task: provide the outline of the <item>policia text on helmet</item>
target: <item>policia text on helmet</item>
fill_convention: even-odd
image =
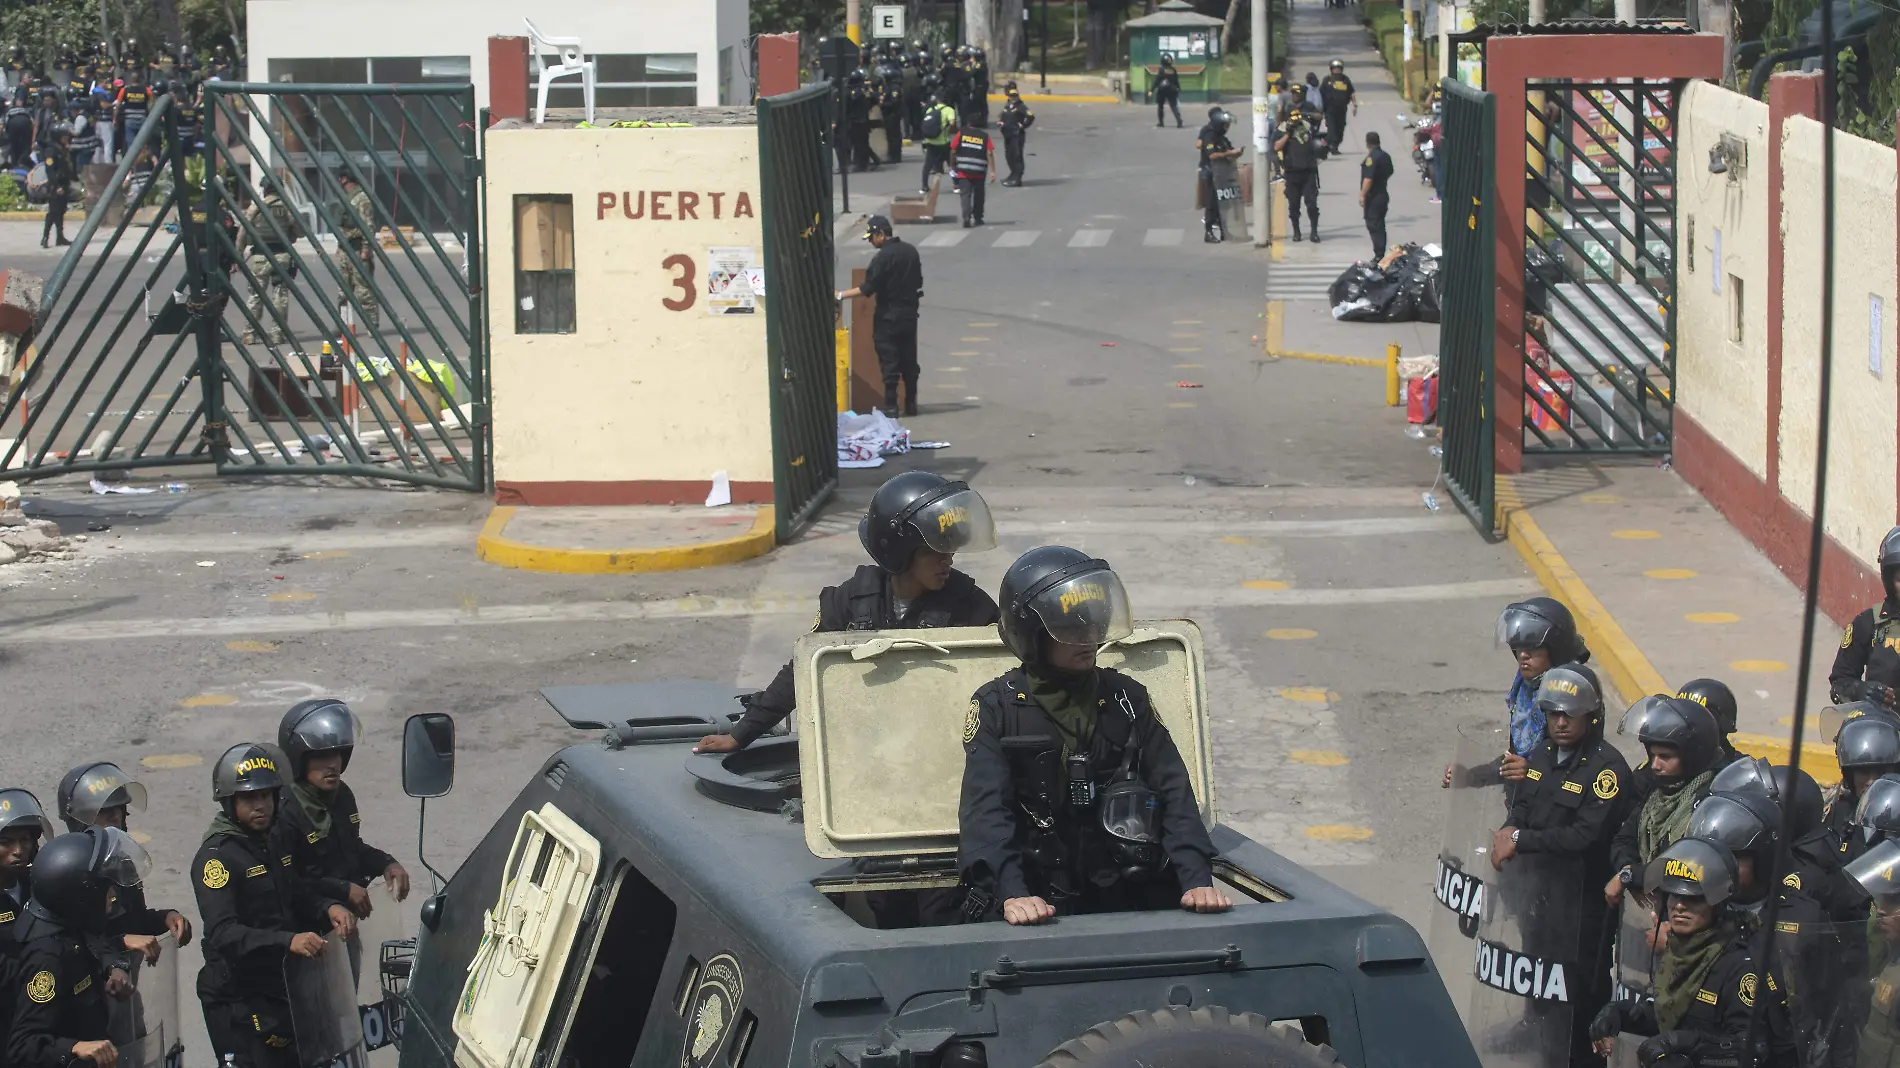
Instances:
[[[894,477],[879,487],[859,525],[859,539],[875,565],[859,567],[849,580],[821,591],[813,632],[988,626],[997,622],[997,606],[968,576],[952,567],[957,553],[991,550],[996,544],[994,522],[982,496],[963,482],[925,471],[910,471]],[[746,712],[728,734],[709,734],[696,745],[694,752],[730,752],[746,747],[787,717],[796,705],[792,666],[788,661],[766,690],[741,697]]]
[[[959,865],[965,896],[962,913],[966,923],[1001,918],[1014,925],[1039,924],[1062,914],[1177,907],[1202,913],[1226,910],[1233,902],[1214,886],[1210,861],[1215,852],[1203,826],[1186,766],[1139,682],[1097,664],[1098,648],[1133,633],[1126,590],[1106,562],[1069,547],[1046,546],[1026,553],[1009,568],[1000,588],[1002,642],[1022,663],[975,693],[962,731],[966,758],[959,815]]]

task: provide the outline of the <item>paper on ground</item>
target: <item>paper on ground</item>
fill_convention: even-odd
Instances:
[[[731,490],[728,471],[722,470],[713,473],[711,479],[711,489],[705,503],[705,507],[717,507],[731,504]]]

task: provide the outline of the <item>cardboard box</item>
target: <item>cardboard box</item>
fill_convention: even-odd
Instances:
[[[430,416],[440,419],[445,406],[439,393],[434,387],[412,375],[400,372],[393,372],[378,379],[358,380],[357,391],[361,401],[358,410],[360,427],[365,431],[383,429],[378,417],[387,422],[390,430],[399,432],[404,429],[402,419],[397,413],[399,407],[391,403],[391,398],[399,398],[401,412],[418,432],[434,430]]]
[[[573,210],[571,200],[555,200],[550,198],[516,197],[517,270],[524,271],[573,270]]]

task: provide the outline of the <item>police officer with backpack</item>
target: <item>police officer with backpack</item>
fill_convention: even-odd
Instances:
[[[964,483],[924,470],[898,474],[879,488],[859,525],[859,538],[874,565],[860,566],[846,582],[822,590],[812,632],[826,632],[988,626],[998,621],[997,606],[968,575],[951,567],[957,554],[990,550],[996,543],[993,519],[981,495]],[[727,734],[707,735],[696,746],[694,752],[729,752],[745,748],[788,716],[796,705],[792,664],[788,662],[766,690],[742,697],[746,712]]]
[[[1900,577],[1900,527],[1895,527],[1882,538],[1877,555],[1884,598],[1881,603],[1858,613],[1844,631],[1830,677],[1831,700],[1837,705],[1857,700],[1871,700],[1890,709],[1900,708],[1895,689],[1900,687],[1900,592],[1896,592],[1896,577]]]

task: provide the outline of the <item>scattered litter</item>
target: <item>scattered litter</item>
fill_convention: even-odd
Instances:
[[[129,495],[150,494],[156,492],[156,488],[148,487],[134,487],[122,484],[108,484],[95,478],[89,481],[91,492],[96,495],[120,494]]]
[[[1443,447],[1440,445],[1431,445],[1428,451],[1430,455],[1436,458],[1443,456]]]
[[[1422,425],[1418,424],[1408,424],[1405,433],[1407,437],[1414,439],[1423,439],[1425,436],[1425,431]]]
[[[1440,511],[1440,505],[1435,495],[1428,491],[1422,494],[1425,506],[1431,511],[1435,512]]]
[[[104,532],[112,530],[111,524],[103,523],[94,523],[87,526],[87,532]]]
[[[1175,383],[1176,388],[1191,389],[1198,389],[1204,387],[1199,383],[1182,380]]]
[[[182,494],[189,492],[189,484],[182,482],[170,482],[164,484],[160,487],[166,494]]]
[[[1430,256],[1436,258],[1442,258],[1442,249],[1437,243],[1426,243],[1420,248]]]
[[[862,415],[848,411],[837,414],[837,447],[840,466],[859,468],[881,466],[883,456],[902,454],[911,448],[908,430],[881,412],[875,411]]]
[[[910,442],[910,448],[914,450],[920,449],[925,450],[931,450],[942,449],[951,447],[952,443],[947,441],[929,441],[927,442]]]
[[[1184,485],[1189,486],[1193,486],[1197,484],[1197,479],[1193,475],[1184,476]]]
[[[728,471],[721,470],[713,473],[711,477],[711,486],[709,494],[705,501],[705,507],[718,507],[732,504],[731,488]]]
[[[209,560],[196,561],[196,566],[204,568],[216,567],[216,562]]]
[[[1755,692],[1758,697],[1765,700],[1769,699],[1770,695],[1769,691],[1757,689]]]
[[[1340,275],[1329,291],[1333,317],[1338,320],[1368,322],[1440,322],[1440,256],[1414,243],[1396,247],[1377,263],[1356,263]]]
[[[1100,347],[1117,347],[1118,343],[1114,342],[1102,342]]]
[[[275,574],[271,577],[276,580],[282,580],[286,577],[282,574]]]

